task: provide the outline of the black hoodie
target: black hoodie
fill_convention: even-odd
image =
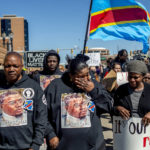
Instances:
[[[10,85],[6,82],[2,85],[0,87],[0,96],[4,93],[10,91],[12,93],[16,91],[19,92],[23,100],[22,104],[23,112],[21,119],[20,120],[18,116],[13,117],[9,115],[5,114],[8,119],[10,118],[14,118],[17,120],[6,121],[3,119],[2,108],[0,108],[1,112],[0,119],[0,149],[11,149],[9,150],[18,149],[26,149],[31,148],[35,150],[38,150],[40,146],[43,142],[43,137],[45,130],[45,125],[47,121],[46,101],[43,95],[43,92],[39,85],[33,80],[31,79],[23,72],[22,75],[23,75],[21,79],[12,85]],[[1,97],[0,102],[3,101]],[[15,97],[16,99],[19,97]]]
[[[43,81],[47,79],[47,80],[49,79],[51,81],[56,78],[60,78],[63,73],[60,71],[58,67],[57,67],[55,71],[53,72],[50,71],[47,65],[47,60],[48,56],[56,56],[58,59],[58,66],[60,61],[60,56],[55,52],[57,51],[51,50],[44,56],[43,67],[43,71],[41,71],[33,76],[33,79],[39,83],[43,90],[45,89]]]
[[[59,137],[60,141],[59,146],[55,149],[60,150],[103,150],[105,149],[105,145],[104,138],[102,133],[102,129],[98,114],[99,111],[110,111],[112,107],[111,98],[104,88],[97,82],[93,80],[95,87],[91,92],[87,93],[78,88],[70,82],[69,76],[67,72],[63,74],[62,78],[58,79],[56,79],[49,85],[45,91],[47,101],[48,105],[48,118],[53,127],[55,132],[49,132],[47,128],[47,140],[51,139],[55,136]],[[86,97],[83,98],[90,98],[90,102],[94,102],[95,103],[90,103],[91,107],[87,108],[90,110],[87,111],[87,110],[81,113],[80,111],[80,114],[84,114],[84,118],[82,117],[74,117],[69,114],[69,110],[67,113],[66,109],[68,105],[69,100],[73,97],[75,98],[82,95]],[[69,96],[69,98],[65,100],[68,101],[66,105],[64,102],[66,96]],[[77,103],[72,106],[77,107]],[[94,107],[95,105],[95,110],[90,109]],[[85,113],[86,111],[86,115],[85,117]],[[83,101],[82,104],[84,104]],[[73,108],[72,111],[73,113]]]

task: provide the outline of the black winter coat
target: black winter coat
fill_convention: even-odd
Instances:
[[[53,137],[55,136],[59,137],[60,141],[59,146],[58,144],[57,150],[103,150],[105,149],[105,145],[104,138],[102,132],[102,128],[101,123],[97,114],[97,112],[99,109],[106,112],[106,111],[110,111],[111,107],[112,107],[111,98],[107,92],[98,82],[94,81],[93,80],[95,87],[91,92],[87,93],[91,98],[91,99],[95,104],[96,108],[94,112],[90,112],[90,117],[91,127],[68,128],[62,128],[62,112],[63,114],[62,105],[62,94],[66,94],[85,93],[85,92],[81,90],[71,83],[67,72],[66,74],[63,74],[62,78],[53,80],[52,82],[45,91],[48,104],[48,111],[49,121],[52,125],[54,130],[53,134],[49,128],[48,126],[47,129],[47,140],[49,140]]]
[[[38,84],[33,80],[28,77],[23,71],[22,73],[22,78],[16,82],[12,85],[8,84],[4,77],[3,79],[4,83],[0,86],[0,95],[2,96],[2,94],[8,91],[10,91],[8,96],[11,96],[15,91],[19,92],[22,98],[22,102],[24,99],[24,103],[23,108],[24,108],[23,115],[22,119],[18,120],[19,116],[15,117],[14,118],[14,119],[9,121],[5,121],[3,118],[3,114],[0,113],[0,149],[26,149],[33,148],[34,150],[38,150],[43,142],[45,130],[45,128],[47,121],[47,116],[46,105],[45,103],[46,101],[43,96],[44,94],[42,90]],[[2,111],[4,112],[0,107],[0,112]],[[19,98],[15,96],[16,100]],[[19,106],[18,108],[18,112],[20,110]],[[1,97],[0,101],[2,101],[2,97]],[[7,114],[6,119],[8,118]],[[15,102],[18,103],[20,102]]]
[[[132,116],[132,103],[130,97],[130,95],[128,89],[129,83],[126,84],[122,85],[117,89],[117,90],[114,97],[114,113],[115,115],[119,115],[119,113],[116,109],[116,106],[122,106],[128,110],[130,111],[131,118]],[[149,112],[150,112],[150,85],[146,83],[144,83],[144,89],[140,98],[140,99],[138,107],[138,113],[141,118],[144,117],[145,114]]]

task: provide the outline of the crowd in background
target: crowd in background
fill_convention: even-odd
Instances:
[[[43,67],[41,71],[36,71],[28,74],[23,71],[23,65],[21,55],[15,52],[9,52],[4,59],[4,69],[0,74],[0,139],[0,149],[11,149],[34,150],[38,150],[44,139],[46,140],[48,150],[93,150],[105,150],[105,143],[100,118],[102,113],[110,113],[111,117],[113,115],[121,116],[125,119],[132,117],[140,117],[144,125],[149,125],[150,121],[150,105],[148,105],[150,96],[149,94],[150,84],[150,67],[148,59],[145,60],[140,57],[135,60],[129,60],[127,51],[124,49],[119,51],[116,59],[108,58],[106,68],[101,65],[97,66],[88,66],[87,63],[89,57],[85,55],[79,54],[73,58],[67,56],[66,59],[68,63],[65,67],[60,66],[60,57],[55,50],[51,50],[44,56]],[[121,72],[127,72],[128,76],[128,82],[122,85],[118,85],[117,80],[117,74]]]

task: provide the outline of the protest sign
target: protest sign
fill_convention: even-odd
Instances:
[[[99,66],[101,62],[100,56],[101,58],[100,53],[86,53],[87,57],[88,55],[90,59],[87,61],[87,64],[90,66]]]
[[[44,57],[47,52],[27,52],[26,55],[26,67],[43,67],[43,63]]]
[[[128,82],[128,72],[117,72],[117,85],[119,86]]]
[[[143,125],[141,119],[143,118],[133,118],[135,117],[130,118],[127,120],[123,120],[121,117],[113,116],[113,134],[114,146],[114,150],[150,150],[150,125],[146,126]]]
[[[115,88],[116,84],[116,77],[117,79],[116,75],[117,77],[116,73],[116,71],[115,73],[112,69],[104,78],[102,82],[105,88],[110,92]]]

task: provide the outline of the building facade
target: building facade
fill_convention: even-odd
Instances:
[[[90,48],[88,49],[88,53],[94,53],[92,52],[96,53],[100,53],[102,57],[103,56],[109,55],[109,50],[105,48],[98,47],[96,48]]]
[[[28,28],[28,24],[27,20],[22,17],[18,17],[15,15],[6,15],[2,17],[0,17],[0,39],[2,44],[4,48],[7,48],[7,51],[28,51],[29,49],[29,45]]]

